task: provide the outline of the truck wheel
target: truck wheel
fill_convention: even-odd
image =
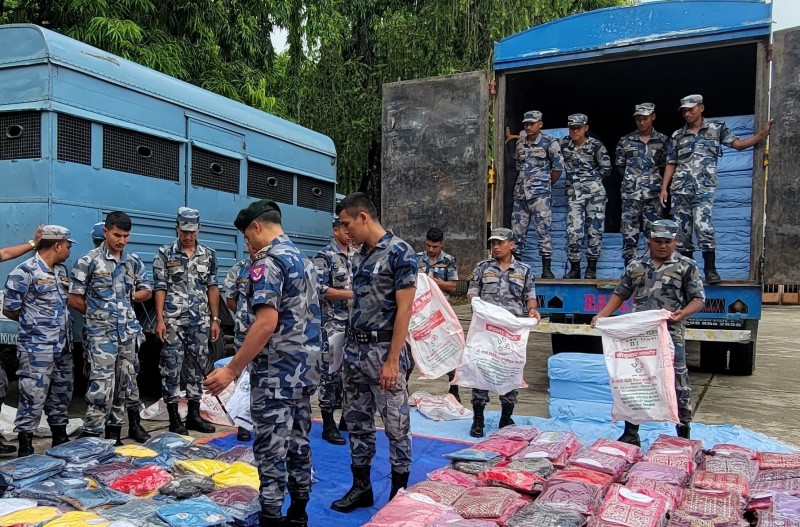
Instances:
[[[748,376],[752,375],[755,369],[756,355],[756,342],[751,342],[747,343],[732,343],[730,346],[730,357],[729,368],[731,374],[736,375]]]
[[[700,342],[700,367],[701,371],[709,373],[724,373],[727,367],[728,358],[727,354],[729,343],[721,342],[704,342]]]

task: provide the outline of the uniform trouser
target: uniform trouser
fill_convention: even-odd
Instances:
[[[630,260],[636,256],[639,240],[640,232],[644,232],[645,236],[648,236],[653,222],[661,218],[663,211],[661,206],[659,197],[654,198],[640,199],[623,199],[622,207],[621,231],[623,238],[623,246],[622,255],[624,260]]]
[[[253,449],[260,476],[260,499],[262,513],[268,516],[280,516],[287,489],[293,498],[307,498],[311,490],[311,453],[309,435],[311,424],[311,414],[310,395],[297,399],[275,399],[264,389],[252,389],[251,394],[251,416],[254,425],[255,439]],[[251,373],[251,387],[257,387],[258,383],[255,373]]]
[[[321,355],[321,359],[319,364],[320,372],[320,380],[318,397],[320,410],[331,412],[337,409],[341,409],[343,400],[343,390],[342,375],[341,371],[329,372],[329,367],[332,360],[332,349],[329,344],[328,339],[329,332],[326,329],[323,333],[323,339]]]
[[[19,362],[18,376],[19,401],[15,423],[15,432],[33,432],[37,429],[43,410],[47,415],[47,420],[50,426],[66,426],[68,422],[68,409],[71,401],[73,389],[73,357],[68,347],[55,353],[53,347],[41,347],[36,351],[29,351],[18,344],[17,355]]]
[[[685,341],[683,337],[670,331],[675,350],[674,366],[675,374],[675,384],[678,407],[679,418],[681,423],[689,423],[692,419],[691,392],[691,385],[686,360],[686,354]]]
[[[192,324],[187,321],[167,320],[167,336],[162,348],[159,367],[162,380],[162,392],[165,402],[170,403],[178,402],[180,391],[180,383],[182,374],[186,385],[186,396],[188,400],[199,401],[202,395],[202,384],[208,361],[208,351],[209,329],[208,324]]]
[[[107,336],[88,337],[90,373],[86,395],[87,408],[84,429],[90,432],[99,433],[103,431],[106,425],[120,425],[124,424],[125,403],[132,386],[135,382],[136,338],[123,342],[110,341]]]
[[[406,366],[401,358],[397,384],[394,388],[382,389],[379,382],[383,359],[388,351],[389,343],[357,344],[347,340],[346,345],[343,377],[344,389],[344,415],[350,438],[350,452],[353,465],[362,466],[370,465],[376,450],[376,431],[374,415],[376,411],[381,415],[389,445],[389,457],[392,470],[399,473],[409,473],[412,460],[412,445],[406,375]]]
[[[568,259],[572,262],[580,261],[584,235],[588,235],[588,245],[586,253],[587,259],[599,259],[604,229],[606,200],[605,190],[601,182],[595,182],[600,184],[588,187],[591,191],[582,190],[576,186],[572,188],[574,193],[569,196],[568,203],[569,207],[567,227],[568,247]]]
[[[141,405],[140,393],[138,386],[138,375],[140,371],[140,364],[138,350],[138,344],[134,356],[134,375],[131,382],[129,391],[126,395],[125,404],[125,409],[140,409]],[[89,357],[89,343],[86,328],[84,325],[82,347],[83,365],[83,375],[89,381],[91,374],[91,369]],[[2,404],[1,399],[0,404]]]
[[[552,207],[550,194],[543,194],[521,199],[514,199],[512,217],[512,228],[515,240],[520,249],[524,248],[528,230],[531,220],[533,221],[541,257],[551,257],[553,253],[550,232],[552,221]]]
[[[9,381],[4,367],[0,363],[0,407],[3,404],[7,395]]]
[[[472,406],[486,406],[490,400],[490,393],[486,390],[472,389],[471,402]],[[513,390],[503,395],[500,395],[499,398],[502,405],[508,404],[515,405],[517,401],[518,390]]]
[[[672,195],[672,214],[678,226],[678,250],[682,252],[693,252],[695,248],[692,239],[693,230],[696,235],[699,247],[702,252],[715,251],[715,233],[712,220],[714,194],[713,190],[691,195]]]

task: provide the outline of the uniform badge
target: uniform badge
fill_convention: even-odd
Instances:
[[[265,271],[265,266],[263,265],[259,265],[251,267],[249,272],[251,280],[255,282],[260,281],[264,277]]]

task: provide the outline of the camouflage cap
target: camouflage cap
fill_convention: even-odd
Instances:
[[[489,241],[496,240],[502,241],[509,240],[513,240],[514,238],[512,230],[507,228],[497,228],[491,230],[490,236],[488,239]]]
[[[539,111],[529,111],[525,113],[522,122],[525,123],[534,123],[542,120],[542,113]]]
[[[264,213],[270,211],[277,211],[280,215],[281,211],[277,203],[271,200],[263,199],[252,203],[245,208],[240,210],[234,222],[235,227],[243,233],[250,223]]]
[[[703,103],[703,96],[699,94],[692,94],[694,95],[689,95],[681,99],[681,105],[679,109],[692,108],[698,105]]]
[[[655,112],[655,105],[652,103],[642,103],[635,106],[635,111],[633,115],[636,116],[642,115],[643,116],[648,116]]]
[[[74,244],[78,244],[75,240],[70,238],[71,234],[68,228],[57,225],[46,225],[42,227],[41,241],[42,240],[63,241],[64,240],[68,241]]]
[[[177,212],[177,220],[178,228],[182,231],[192,232],[199,230],[200,214],[198,210],[187,207],[180,207]]]
[[[105,222],[98,222],[92,227],[91,234],[91,240],[101,242],[105,240],[105,236],[103,231],[105,227]]]
[[[573,114],[568,116],[568,126],[582,126],[588,124],[588,117],[584,114],[577,113],[579,114]]]
[[[678,225],[674,220],[661,219],[663,220],[658,220],[652,223],[650,234],[650,239],[657,239],[655,238],[674,240],[676,237],[678,230]]]

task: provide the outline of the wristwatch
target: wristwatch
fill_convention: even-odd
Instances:
[[[215,316],[211,318],[212,323],[215,322],[220,323],[221,321],[222,320],[218,317]]]
[[[31,247],[31,248],[35,249],[37,245],[35,241],[32,239],[30,240],[27,241],[27,242]]]

